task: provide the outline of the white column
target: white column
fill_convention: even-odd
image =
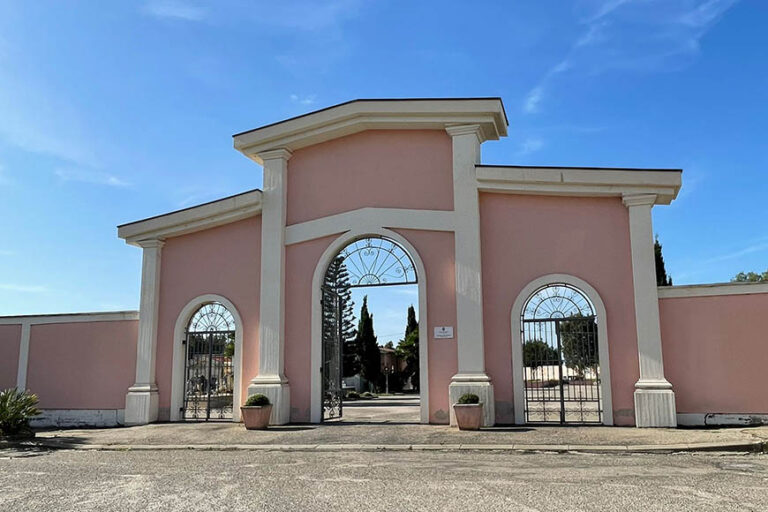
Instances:
[[[139,245],[143,248],[143,256],[136,367],[136,380],[133,386],[129,388],[126,398],[125,421],[126,425],[138,425],[158,421],[158,394],[155,376],[159,302],[159,295],[161,260],[161,252],[165,241],[154,239],[141,241]]]
[[[653,232],[651,210],[656,200],[656,196],[652,194],[623,196],[623,201],[629,211],[630,238],[633,275],[635,309],[640,377],[636,384],[634,396],[636,426],[641,427],[673,427],[677,425],[675,399],[671,384],[666,380],[663,369],[662,348],[655,267]]]
[[[455,226],[455,261],[456,283],[458,373],[453,376],[449,388],[450,404],[454,404],[463,393],[473,393],[479,396],[484,405],[484,426],[492,426],[495,421],[495,407],[492,382],[485,372],[484,353],[482,288],[479,201],[475,166],[480,162],[480,145],[483,139],[480,125],[464,125],[446,128],[447,133],[452,137]],[[452,406],[450,413],[451,424],[456,424]]]
[[[285,244],[287,169],[291,152],[285,148],[260,153],[264,165],[261,249],[260,323],[259,336],[259,374],[252,379],[248,389],[248,395],[260,393],[268,396],[273,405],[270,423],[278,425],[288,423],[290,419],[290,389],[288,381],[284,374],[284,310],[285,278]]]
[[[17,372],[17,384],[16,386],[19,391],[23,391],[27,389],[27,378],[31,331],[31,323],[27,321],[22,323],[21,328],[21,332],[19,352]]]

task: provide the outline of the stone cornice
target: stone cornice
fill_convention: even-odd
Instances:
[[[657,201],[658,196],[655,194],[624,194],[622,197],[622,201],[624,205],[628,207],[639,206],[653,206]]]
[[[276,149],[270,150],[259,153],[258,156],[262,161],[275,160],[281,159],[286,161],[290,159],[293,153],[289,149],[283,148]]]
[[[618,197],[632,204],[643,204],[636,201],[652,201],[648,204],[668,204],[676,198],[681,186],[681,170],[656,170],[596,168],[530,167],[512,166],[476,165],[478,189],[483,192],[496,192],[521,194],[589,197]]]
[[[399,99],[357,100],[313,112],[297,117],[234,135],[234,147],[250,159],[262,164],[265,153],[280,148],[294,151],[298,149],[367,130],[405,130],[428,129],[443,130],[448,127],[464,125],[478,125],[481,130],[480,140],[494,140],[507,135],[507,118],[500,98],[460,98],[456,99]]]
[[[149,244],[171,237],[178,236],[215,227],[240,220],[260,214],[262,206],[262,193],[259,189],[247,192],[185,209],[118,226],[118,237],[124,239],[128,244],[145,247]]]

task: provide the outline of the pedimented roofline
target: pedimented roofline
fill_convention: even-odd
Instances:
[[[118,226],[118,237],[123,239],[130,245],[141,246],[143,241],[161,240],[223,225],[260,214],[262,207],[262,190],[256,189],[199,205]]]
[[[476,124],[480,126],[482,140],[495,140],[507,135],[508,122],[501,97],[477,98],[371,99],[358,99],[233,135],[234,147],[246,156],[260,164],[264,163],[260,154],[266,151],[277,149],[287,149],[291,151],[366,130],[401,129],[443,129],[453,126]]]

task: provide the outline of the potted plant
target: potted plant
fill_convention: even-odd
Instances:
[[[272,409],[272,405],[268,397],[262,394],[255,394],[248,397],[244,406],[241,406],[241,415],[246,429],[250,430],[259,429],[266,429],[268,425]]]
[[[479,402],[479,397],[474,394],[468,393],[463,395],[459,398],[457,403],[453,405],[457,425],[460,430],[478,430],[482,424],[483,418],[483,404]]]

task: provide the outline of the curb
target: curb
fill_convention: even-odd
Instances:
[[[401,444],[387,445],[365,444],[318,444],[300,445],[256,444],[227,444],[161,445],[139,444],[76,444],[63,442],[38,440],[30,442],[0,442],[0,448],[16,448],[20,449],[43,448],[66,450],[93,451],[259,451],[304,452],[368,452],[425,451],[460,452],[466,451],[481,452],[529,452],[572,453],[629,453],[723,452],[759,453],[768,452],[768,442],[758,441],[656,445],[580,445],[470,444]]]

